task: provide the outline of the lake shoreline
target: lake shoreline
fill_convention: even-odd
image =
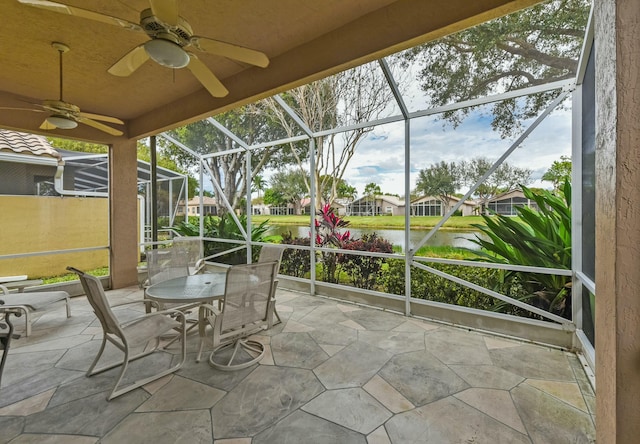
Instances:
[[[345,229],[353,228],[368,229],[405,230],[404,216],[350,216],[343,219],[349,223]],[[258,224],[268,220],[267,225],[290,226],[308,226],[310,220],[309,215],[295,216],[275,216],[255,215],[251,217],[254,224]],[[485,225],[483,218],[479,216],[453,216],[438,230],[449,231],[477,231],[478,229],[473,225]],[[431,216],[420,217],[414,216],[410,218],[410,230],[428,231],[432,229],[440,222],[441,217]]]

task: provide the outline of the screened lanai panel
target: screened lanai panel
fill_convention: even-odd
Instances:
[[[367,192],[367,186],[379,187],[379,191],[374,194],[387,194],[399,198],[404,195],[405,144],[404,139],[404,123],[400,121],[386,124],[354,131],[347,132],[337,137],[341,147],[338,152],[342,155],[349,158],[348,164],[342,165],[344,181],[356,189],[356,194],[348,197],[356,202],[371,192]]]
[[[300,118],[313,133],[324,132],[339,128],[348,127],[400,115],[400,112],[386,78],[378,62],[371,62],[339,73],[286,92],[280,95],[286,103]],[[400,69],[396,75],[402,76]]]
[[[404,51],[389,58],[390,64],[402,66],[408,73],[407,81],[399,81],[399,88],[410,111],[414,112],[516,90],[575,77],[590,6],[590,0],[552,0],[518,12]],[[493,110],[503,119],[510,120],[510,113],[523,114],[523,110],[513,107],[514,103],[502,103]],[[528,98],[528,103],[545,102],[544,95]],[[465,111],[451,113],[451,118],[461,117]]]

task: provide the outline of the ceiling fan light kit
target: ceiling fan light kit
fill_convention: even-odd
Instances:
[[[147,42],[143,45],[149,57],[161,65],[167,67],[177,69],[186,67],[190,61],[188,54],[178,45],[168,40],[160,39],[154,39]]]
[[[67,118],[63,116],[55,115],[50,116],[45,119],[48,123],[60,129],[75,129],[79,124],[75,121]]]

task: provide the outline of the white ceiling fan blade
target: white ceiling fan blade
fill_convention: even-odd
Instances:
[[[22,111],[41,112],[46,112],[45,110],[35,109],[26,108],[10,107],[0,107],[0,110]]]
[[[22,4],[64,14],[76,16],[112,25],[115,25],[129,30],[143,32],[142,28],[137,24],[126,20],[95,12],[46,0],[17,0]]]
[[[107,116],[84,112],[81,112],[77,115],[80,117],[89,119],[102,121],[117,124],[124,125],[124,122],[118,118]]]
[[[166,24],[172,26],[176,26],[178,23],[178,6],[176,0],[149,0],[150,5],[153,15]]]
[[[85,118],[81,116],[77,118],[78,123],[79,122],[97,129],[112,135],[115,136],[119,136],[124,135],[122,131],[115,129],[103,124],[91,119]]]
[[[144,44],[141,44],[133,49],[125,55],[107,70],[110,74],[123,77],[128,77],[150,58],[144,48]]]
[[[261,67],[267,67],[269,64],[269,59],[264,53],[240,46],[204,37],[197,36],[193,36],[190,41],[190,43],[200,50],[212,54],[222,56],[249,64]]]
[[[49,121],[45,119],[39,128],[43,130],[53,130],[57,128],[56,126],[48,122]]]
[[[207,90],[208,90],[211,95],[215,97],[225,97],[229,92],[216,76],[211,72],[209,68],[192,53],[188,53],[190,61],[187,67]]]

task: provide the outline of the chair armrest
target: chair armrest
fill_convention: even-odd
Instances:
[[[124,302],[122,303],[116,304],[109,306],[113,309],[114,308],[118,308],[124,306],[136,304],[143,304],[147,305],[148,304],[154,306],[156,309],[159,308],[159,303],[156,301],[149,299],[143,299],[145,300],[135,301]]]
[[[221,313],[219,309],[210,304],[200,304],[199,307],[199,311],[201,315],[201,318],[202,319],[206,318],[204,317],[206,316],[202,316],[203,313],[204,315],[207,311],[208,312],[218,317]]]
[[[131,324],[138,322],[142,319],[149,318],[149,317],[162,315],[163,316],[170,316],[180,320],[179,321],[182,325],[183,328],[186,328],[186,317],[184,313],[178,310],[170,309],[164,309],[166,310],[157,311],[145,314],[129,321],[122,323],[120,326],[125,327]]]
[[[204,259],[198,259],[195,264],[193,273],[191,274],[193,275],[201,273],[206,267],[206,263]]]
[[[0,285],[0,290],[2,290],[3,294],[9,294],[9,289],[5,286],[1,284]]]

